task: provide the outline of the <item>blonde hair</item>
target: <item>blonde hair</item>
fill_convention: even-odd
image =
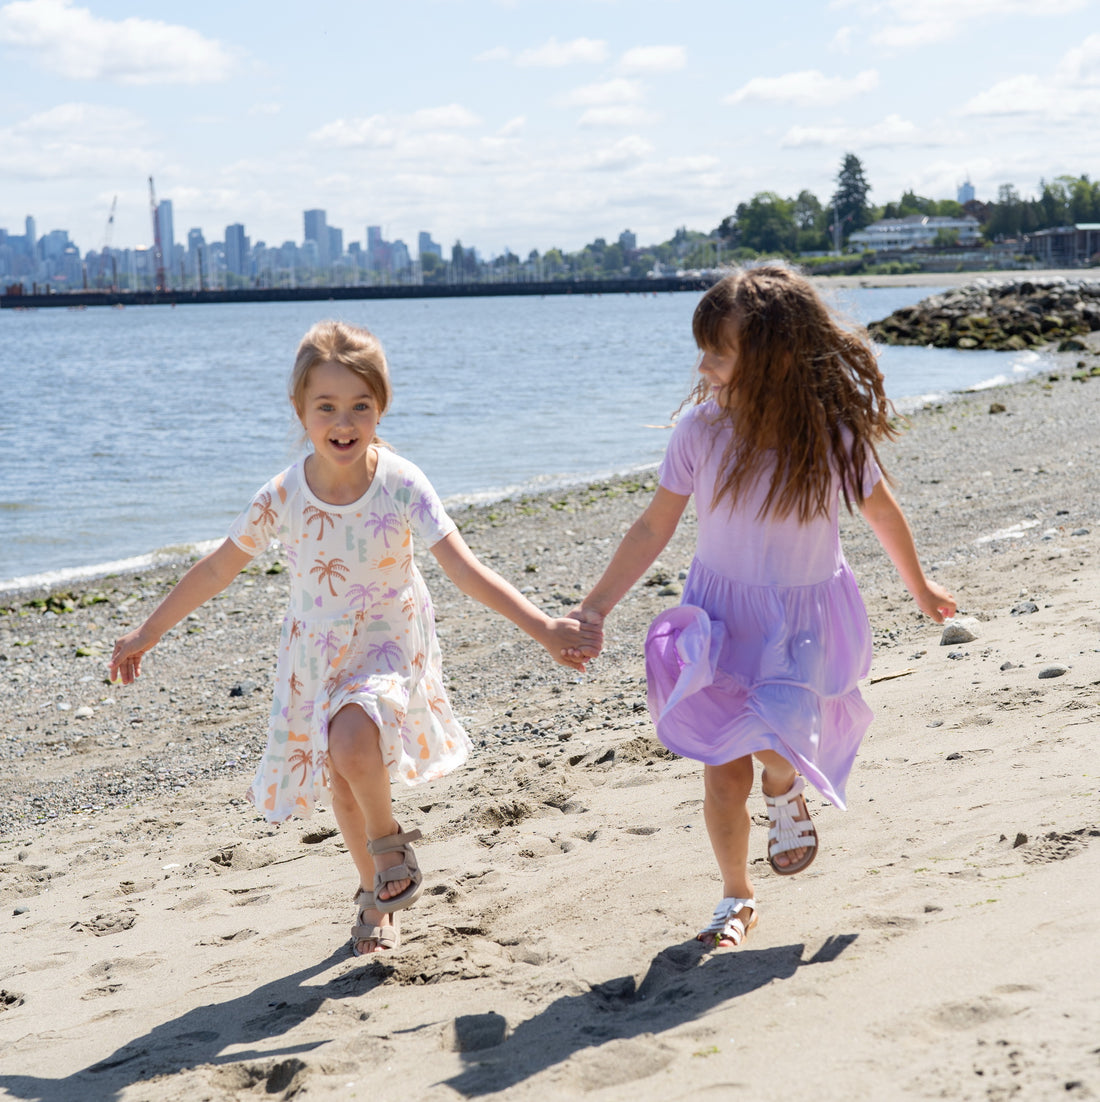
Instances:
[[[380,415],[386,412],[392,402],[392,390],[385,353],[378,338],[366,328],[334,320],[317,322],[305,335],[299,345],[288,385],[289,397],[299,417],[304,407],[306,386],[312,369],[324,363],[334,363],[344,367],[362,379],[374,396]],[[372,443],[385,444],[377,435]]]
[[[775,455],[776,461],[760,516],[796,514],[801,523],[829,513],[836,473],[847,509],[861,501],[864,477],[871,461],[878,461],[876,442],[898,435],[890,420],[893,408],[885,393],[882,375],[865,329],[844,324],[832,313],[805,275],[781,262],[769,261],[733,272],[711,287],[697,304],[692,323],[694,339],[702,351],[735,356],[734,375],[719,403],[725,415],[738,427],[723,457],[723,477],[715,488],[714,505],[724,498],[735,504]],[[704,379],[695,386],[690,400],[698,404],[710,398],[710,384]]]

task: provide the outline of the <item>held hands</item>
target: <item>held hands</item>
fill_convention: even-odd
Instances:
[[[603,643],[603,625],[605,617],[601,614],[592,609],[581,606],[567,613],[567,619],[583,624],[582,631],[595,632],[595,642],[582,647],[574,647],[563,651],[563,658],[567,660],[567,664],[572,664],[576,661],[583,661],[596,658],[602,649]]]
[[[602,626],[598,623],[583,622],[571,612],[567,617],[551,619],[547,626],[545,639],[540,640],[556,661],[584,673],[587,660],[597,656],[602,647]]]

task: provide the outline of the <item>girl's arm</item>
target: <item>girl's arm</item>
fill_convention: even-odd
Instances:
[[[689,499],[689,495],[678,495],[660,485],[649,505],[625,535],[603,575],[584,600],[579,610],[572,614],[580,617],[591,623],[600,624],[618,602],[651,565],[672,537]]]
[[[110,662],[110,676],[112,681],[119,677],[123,684],[131,684],[140,674],[141,661],[144,654],[159,642],[164,634],[209,599],[226,588],[253,557],[227,538],[218,548],[193,565],[141,626],[116,641]]]
[[[477,558],[459,533],[453,532],[432,546],[431,551],[450,580],[463,592],[487,607],[503,615],[546,648],[556,662],[584,672],[586,658],[598,653],[603,637],[598,625],[583,624],[572,618],[552,618],[534,605],[513,586]]]
[[[926,578],[918,557],[910,527],[900,507],[884,481],[880,480],[871,493],[861,504],[861,512],[898,571],[904,583],[920,609],[938,624],[956,614],[956,600],[949,592]]]

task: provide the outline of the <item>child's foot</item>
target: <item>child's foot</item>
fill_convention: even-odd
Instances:
[[[781,875],[790,875],[802,871],[811,864],[817,852],[817,837],[802,793],[805,787],[803,779],[796,775],[779,795],[768,794],[768,775],[766,771],[761,781],[770,824],[769,834],[768,859],[774,871]]]
[[[724,897],[716,908],[709,924],[695,938],[710,948],[734,948],[739,946],[758,922],[755,898],[732,897]]]
[[[397,916],[383,913],[376,908],[373,893],[361,888],[355,897],[356,913],[356,922],[351,929],[351,949],[354,956],[370,955],[378,952],[395,950],[400,945],[400,934]]]
[[[373,890],[375,904],[380,911],[389,913],[411,906],[420,895],[422,888],[422,877],[411,843],[421,838],[421,832],[415,829],[405,833],[395,821],[393,834],[370,840],[367,848],[374,864],[375,872]]]

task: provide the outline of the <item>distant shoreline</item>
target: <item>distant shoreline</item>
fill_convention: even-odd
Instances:
[[[90,290],[44,294],[0,294],[0,309],[16,309],[109,307],[312,301],[457,298],[566,295],[647,294],[703,291],[715,281],[712,274],[684,277],[609,279],[582,281],[543,281],[504,283],[465,283],[445,285],[407,285],[282,288],[250,288],[227,290],[130,291],[120,292]],[[1100,278],[1096,269],[1037,270],[1011,269],[946,272],[919,272],[900,274],[809,275],[819,286],[852,287],[958,286],[982,278]]]

